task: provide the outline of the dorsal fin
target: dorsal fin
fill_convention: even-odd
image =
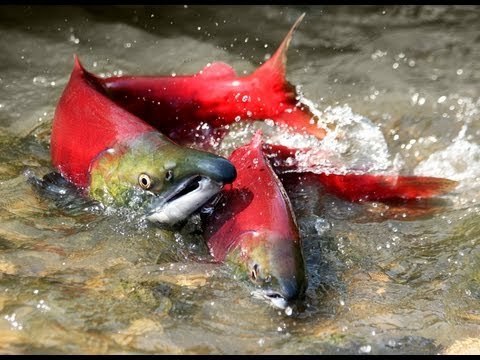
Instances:
[[[278,48],[271,58],[256,70],[254,74],[257,76],[275,75],[278,79],[279,76],[282,80],[285,80],[286,74],[286,67],[287,59],[286,54],[294,32],[304,18],[305,14],[304,12],[295,22]]]
[[[229,65],[223,62],[215,62],[206,65],[199,73],[200,76],[211,78],[232,78],[237,76],[235,70]]]
[[[106,90],[103,84],[103,78],[100,77],[86,70],[81,63],[79,58],[77,54],[74,54],[74,67],[72,72],[72,76],[74,74],[78,74],[78,76],[82,76],[88,83],[98,91],[104,94],[106,94]]]

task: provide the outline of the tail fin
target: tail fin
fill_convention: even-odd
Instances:
[[[314,173],[305,168],[302,172],[311,174],[317,181],[323,185],[326,191],[349,201],[358,201],[362,200],[371,201],[412,200],[421,198],[426,199],[442,195],[452,190],[457,186],[458,182],[443,178],[420,176],[381,175],[373,174],[336,174]],[[298,164],[295,159],[297,154],[301,150],[280,145],[272,144],[268,144],[264,146],[264,150],[267,155],[275,165],[276,170],[282,172],[298,172]]]
[[[325,190],[349,201],[358,201],[362,200],[371,201],[410,200],[423,198],[424,199],[430,198],[444,194],[452,190],[458,183],[452,180],[441,178],[422,176],[407,176],[385,175],[359,174],[345,174],[341,175],[337,174],[318,174],[318,180],[324,185]]]
[[[280,77],[284,82],[286,74],[286,67],[287,59],[286,54],[294,32],[304,18],[305,14],[304,12],[296,21],[292,26],[288,33],[272,57],[256,70],[254,74],[258,76],[262,76],[274,74],[275,76]]]

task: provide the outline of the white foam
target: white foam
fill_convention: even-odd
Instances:
[[[465,134],[468,126],[464,126],[457,137],[453,140],[451,145],[442,150],[436,152],[432,154],[425,160],[419,163],[414,170],[414,174],[418,175],[440,177],[446,178],[460,182],[457,190],[471,189],[480,185],[478,179],[480,179],[480,146],[470,141],[466,140]]]

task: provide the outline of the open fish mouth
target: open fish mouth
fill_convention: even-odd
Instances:
[[[154,223],[161,225],[172,225],[185,219],[208,201],[212,197],[220,192],[223,187],[223,183],[215,181],[210,178],[205,176],[196,175],[185,179],[175,185],[170,189],[155,198],[147,209],[146,219]]]
[[[271,304],[273,307],[284,310],[288,308],[290,304],[289,302],[284,296],[277,292],[269,289],[269,290],[263,290],[258,289],[260,290],[255,290],[251,292],[252,296],[258,299],[264,300]]]

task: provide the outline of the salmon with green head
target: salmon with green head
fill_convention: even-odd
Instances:
[[[138,206],[145,210],[146,218],[155,223],[171,225],[183,220],[221,190],[224,185],[232,182],[236,176],[236,168],[226,159],[211,153],[180,146],[134,115],[119,107],[106,96],[96,77],[83,69],[77,57],[75,57],[75,65],[69,81],[60,99],[55,113],[51,138],[52,163],[61,174],[91,197],[107,205],[120,205]]]

